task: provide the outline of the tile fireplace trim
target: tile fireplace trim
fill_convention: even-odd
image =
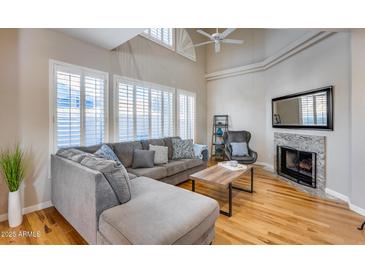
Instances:
[[[299,150],[313,152],[317,153],[317,188],[315,189],[294,183],[298,187],[306,192],[317,195],[322,196],[327,196],[325,191],[326,187],[326,137],[324,136],[308,135],[292,133],[282,132],[274,132],[274,167],[276,173],[277,161],[277,146],[286,146],[294,148]]]

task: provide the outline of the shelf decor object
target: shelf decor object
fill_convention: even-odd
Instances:
[[[217,160],[223,160],[224,158],[224,143],[223,138],[224,134],[228,129],[228,115],[214,115],[213,120],[212,140],[212,144],[211,149],[212,159],[213,157]]]

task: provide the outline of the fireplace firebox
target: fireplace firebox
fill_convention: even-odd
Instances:
[[[277,146],[277,173],[282,176],[287,178],[297,183],[314,188],[316,188],[316,153],[312,152],[304,151],[297,150],[297,149],[285,146]]]

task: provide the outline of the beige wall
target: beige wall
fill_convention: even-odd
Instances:
[[[120,58],[117,63],[118,56],[116,52],[111,52],[77,40],[57,31],[42,29],[14,29],[12,30],[0,30],[0,78],[0,127],[0,144],[3,146],[19,140],[26,151],[27,174],[24,186],[24,207],[35,205],[50,200],[50,181],[48,177],[49,151],[49,59],[53,59],[108,72],[120,74],[125,73],[129,76],[139,76],[144,80],[186,89],[196,92],[198,102],[197,141],[201,141],[206,139],[205,95],[206,96],[204,75],[205,53],[203,48],[198,53],[198,62],[195,63],[184,58],[141,37],[134,38],[130,43],[131,49],[135,56],[143,53],[145,62],[136,66],[135,74],[129,74],[130,68],[130,63]],[[7,212],[7,190],[1,182],[0,191],[0,215]],[[142,53],[136,49],[136,44],[145,48]],[[112,77],[109,84],[112,89]]]

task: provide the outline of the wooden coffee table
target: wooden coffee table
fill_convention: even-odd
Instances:
[[[247,168],[243,170],[236,171],[232,171],[224,167],[217,165],[213,166],[198,172],[189,176],[192,181],[192,191],[195,192],[195,181],[200,181],[205,183],[214,185],[223,186],[224,188],[228,188],[229,210],[228,212],[220,210],[220,213],[229,217],[233,216],[232,215],[232,189],[252,193],[253,191],[253,182],[254,170],[253,166],[247,166]],[[250,189],[246,189],[234,186],[232,182],[236,180],[248,172],[250,172],[251,178],[251,185]]]

